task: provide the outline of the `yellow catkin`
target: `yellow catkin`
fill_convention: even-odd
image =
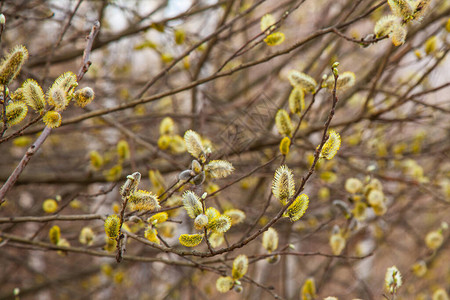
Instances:
[[[185,56],[183,59],[183,65],[184,69],[189,70],[190,66],[190,60],[189,56]]]
[[[337,176],[336,173],[329,171],[324,171],[320,173],[320,178],[327,183],[333,183],[337,180]]]
[[[202,166],[201,165],[198,161],[194,159],[195,160],[192,160],[191,166],[191,170],[194,171],[195,174],[199,174],[202,170]]]
[[[120,218],[116,215],[115,214],[107,217],[107,218],[105,221],[104,226],[105,232],[108,238],[113,239],[114,239],[118,236],[120,229]]]
[[[212,247],[214,248],[218,247],[223,244],[225,240],[224,239],[224,235],[221,233],[211,233],[211,235],[209,237],[209,241]]]
[[[329,200],[330,196],[331,193],[329,188],[327,187],[321,187],[318,192],[318,195],[319,199],[324,201]]]
[[[339,233],[334,233],[336,234],[332,234],[330,238],[329,243],[331,247],[332,251],[334,255],[340,255],[344,249],[346,245],[346,241],[344,237]]]
[[[173,58],[172,54],[168,53],[162,53],[160,57],[162,61],[162,62],[167,63],[169,63],[173,61],[174,57]]]
[[[437,48],[437,45],[438,41],[437,36],[434,35],[427,39],[424,45],[424,49],[426,54],[428,55],[435,52]]]
[[[311,277],[307,279],[303,285],[302,288],[301,292],[302,300],[311,300],[316,298],[316,290],[314,278]]]
[[[203,235],[201,234],[191,234],[193,235],[186,234],[182,234],[181,236],[180,234],[179,240],[180,244],[187,247],[194,247],[200,244],[203,238]]]
[[[168,149],[170,146],[171,145],[172,137],[168,135],[162,135],[158,138],[158,142],[157,142],[159,149],[164,150]]]
[[[285,156],[288,155],[290,147],[291,141],[289,137],[285,137],[281,140],[279,148],[280,149],[280,153]]]
[[[384,195],[382,191],[378,190],[371,190],[367,196],[367,200],[370,205],[373,206],[379,206],[383,204],[384,200]]]
[[[112,275],[113,271],[113,269],[111,265],[106,263],[105,263],[101,265],[100,269],[102,274],[103,274],[109,277]]]
[[[406,21],[410,19],[411,19],[412,15],[413,15],[414,9],[410,1],[406,0],[388,0],[388,3],[394,15],[395,15],[401,18]]]
[[[60,227],[56,225],[55,225],[51,227],[49,231],[49,238],[51,243],[55,245],[57,245],[60,239]]]
[[[356,203],[352,212],[355,218],[360,221],[364,221],[366,218],[366,216],[367,204],[361,201],[356,202]]]
[[[281,165],[276,171],[272,183],[272,192],[276,199],[278,199],[283,205],[287,203],[287,199],[288,201],[294,195],[295,191],[295,185],[292,171],[285,165]]]
[[[159,195],[165,191],[165,183],[164,179],[161,174],[158,170],[149,170],[149,177],[151,184],[152,182],[153,190],[155,190],[157,194],[158,195]]]
[[[440,288],[435,291],[434,291],[432,296],[432,300],[449,300],[449,297],[447,293],[444,288]]]
[[[192,130],[189,130],[185,132],[184,138],[186,146],[187,151],[194,157],[198,159],[204,158],[205,149],[204,148],[199,134]]]
[[[269,46],[275,46],[279,45],[284,42],[285,38],[285,37],[284,33],[280,32],[276,32],[269,34],[264,40],[264,42]]]
[[[421,260],[417,262],[411,267],[412,272],[418,277],[422,277],[426,274],[427,270],[427,266],[425,262],[426,261]]]
[[[280,134],[284,136],[292,136],[292,135],[294,129],[290,118],[289,115],[286,110],[282,109],[279,109],[277,113],[275,119],[275,124]]]
[[[276,19],[270,14],[265,14],[261,19],[260,24],[261,32],[264,32],[269,29],[269,31],[274,30],[275,26],[272,26],[276,23]]]
[[[171,152],[175,154],[180,154],[186,152],[186,145],[184,139],[179,135],[172,135],[171,138],[169,147]]]
[[[158,244],[160,244],[160,241],[157,235],[158,234],[157,230],[151,227],[148,227],[145,232],[145,238],[151,242]]]
[[[231,218],[231,225],[235,225],[240,223],[244,221],[246,217],[245,213],[241,210],[237,209],[228,209],[230,210],[226,210],[223,214]]]
[[[234,259],[233,263],[232,272],[232,278],[236,280],[241,278],[247,273],[248,267],[248,259],[246,255],[239,255]]]
[[[300,115],[301,113],[305,108],[304,92],[302,88],[296,87],[294,87],[291,92],[289,96],[288,103],[289,101],[289,106],[291,113]]]
[[[345,183],[345,187],[346,191],[352,194],[355,194],[362,190],[363,185],[361,181],[359,179],[355,178],[348,178]]]
[[[108,238],[106,235],[105,239],[105,243],[104,250],[109,251],[107,252],[112,252],[116,250],[116,246],[117,244],[116,240]]]
[[[385,36],[390,35],[393,30],[394,26],[398,25],[398,20],[396,16],[392,15],[387,15],[378,20],[374,28],[374,32],[377,38]]]
[[[206,214],[209,220],[212,220],[216,218],[221,215],[219,211],[216,208],[212,207],[208,207],[210,208],[206,209]]]
[[[92,88],[88,87],[84,87],[84,88],[77,90],[74,94],[74,99],[76,104],[81,107],[84,107],[93,101],[95,97],[95,94]]]
[[[304,73],[295,70],[291,70],[288,74],[288,79],[290,83],[293,87],[297,87],[302,88],[305,92],[309,92],[314,93],[317,85],[317,82],[310,76]]]
[[[339,75],[338,79],[337,80],[336,89],[339,90],[344,90],[354,86],[356,78],[354,73],[350,71],[346,71]],[[333,77],[329,77],[327,81],[327,86],[330,90],[334,88],[334,79]]]
[[[61,111],[65,109],[69,103],[69,101],[66,92],[61,87],[57,86],[55,86],[50,89],[48,93],[48,103],[53,106],[54,106],[56,111]]]
[[[62,118],[59,112],[55,111],[49,111],[44,115],[43,120],[44,124],[49,127],[52,128],[56,128],[60,126],[61,124]]]
[[[160,212],[155,214],[147,220],[148,223],[154,225],[162,223],[168,220],[168,213],[166,212]]]
[[[57,211],[58,207],[58,203],[53,199],[46,199],[43,203],[42,207],[44,211],[44,212],[49,213],[53,213]]]
[[[22,45],[18,45],[10,51],[8,55],[4,58],[0,66],[0,84],[7,86],[17,76],[26,60],[28,59],[28,52],[26,48]]]
[[[27,114],[28,110],[28,108],[26,104],[22,101],[15,101],[17,102],[13,102],[7,106],[6,107],[6,117],[7,123],[10,127],[11,126],[15,125],[23,121]]]
[[[13,140],[13,144],[18,147],[27,147],[32,141],[33,140],[29,137],[27,136],[24,136],[16,138]]]
[[[69,71],[62,74],[56,79],[52,85],[51,89],[61,88],[66,94],[70,94],[73,90],[74,88],[78,86],[77,79],[76,75],[72,72]]]
[[[414,53],[418,60],[422,59],[422,55],[423,56],[421,51],[417,49],[414,51]]]
[[[223,160],[212,160],[205,166],[205,170],[210,177],[213,178],[224,178],[230,175],[234,170],[234,168],[230,162]]]
[[[103,158],[99,152],[94,150],[89,153],[90,162],[90,166],[95,170],[98,170],[103,166],[104,162]]]
[[[23,94],[23,90],[22,88],[18,88],[17,90],[12,93],[11,94],[10,96],[13,101],[26,100],[23,98],[25,98]],[[0,86],[0,93],[3,93],[3,86]]]
[[[210,182],[208,182],[206,188],[205,187],[205,192],[207,192],[207,194],[211,194],[217,192],[220,188],[220,186],[218,184]]]
[[[385,275],[385,286],[387,290],[391,293],[396,293],[397,289],[402,285],[402,277],[400,272],[397,268],[396,266],[391,266],[393,267],[388,268]]]
[[[199,198],[194,192],[190,191],[186,191],[182,196],[183,205],[189,217],[193,218],[193,219],[197,217],[198,215],[202,213],[202,205]]]
[[[225,277],[219,277],[216,282],[216,288],[220,293],[224,293],[228,292],[232,288],[234,284],[234,280],[231,277],[227,276]]]
[[[321,152],[320,157],[325,158],[330,161],[336,154],[340,147],[341,143],[341,139],[339,134],[333,130],[329,130],[329,137],[327,141],[325,143],[323,147]]]
[[[437,231],[432,231],[427,234],[425,240],[426,244],[429,249],[434,250],[438,249],[442,244],[444,240],[442,233],[440,231],[436,230]]]
[[[381,204],[377,205],[373,205],[372,208],[375,214],[375,215],[380,216],[384,215],[387,211],[387,208],[385,203],[383,201]]]
[[[79,241],[80,243],[86,245],[90,246],[91,245],[94,243],[95,235],[94,231],[89,227],[83,227],[81,231],[80,230]]]
[[[128,142],[125,140],[120,140],[117,145],[117,152],[120,160],[126,160],[130,158],[130,151]]]
[[[62,238],[58,241],[57,246],[64,247],[70,247],[70,244],[68,240],[64,238]],[[58,250],[57,253],[62,256],[66,256],[67,255],[67,251],[62,250]]]
[[[413,15],[412,19],[417,20],[423,17],[423,16],[426,12],[428,9],[429,5],[431,2],[431,0],[420,0],[415,2],[415,6]]]
[[[129,196],[128,201],[129,206],[132,211],[138,210],[139,211],[146,211],[157,210],[160,208],[159,201],[158,197],[152,193],[148,191],[142,190],[138,190]]]
[[[160,124],[159,131],[161,136],[164,135],[172,135],[174,132],[174,126],[175,128],[174,122],[171,117],[167,117],[163,119]]]
[[[184,30],[180,28],[174,31],[174,39],[176,44],[180,45],[184,43],[186,35]]]
[[[112,277],[113,277],[113,282],[117,284],[121,284],[124,280],[125,274],[123,271],[118,271],[114,272],[114,273]]]
[[[391,35],[391,38],[392,42],[395,46],[399,46],[405,43],[406,36],[407,32],[405,27],[401,25],[396,25],[398,26],[394,26],[393,31]]]
[[[200,214],[195,218],[194,223],[194,228],[198,230],[200,230],[207,226],[208,224],[208,218],[207,216],[203,214]]]
[[[285,217],[289,217],[292,222],[293,220],[293,222],[298,220],[303,216],[307,209],[309,204],[309,197],[305,194],[301,194],[301,195],[297,197],[295,201],[288,207],[284,214]]]
[[[46,104],[45,99],[45,97],[41,87],[35,80],[31,79],[27,79],[23,84],[21,89],[23,96],[23,98],[27,105],[31,107],[34,110],[38,112],[42,112],[44,109]]]
[[[276,230],[272,228],[269,228],[268,230],[263,233],[262,244],[265,249],[270,253],[276,250],[278,246],[278,243],[279,239],[278,234]]]
[[[231,219],[229,216],[225,215],[221,215],[217,217],[210,220],[209,221],[207,227],[209,229],[213,232],[218,233],[224,233],[230,229],[231,225]]]
[[[73,199],[75,200],[72,200],[69,204],[70,207],[74,209],[79,209],[83,207],[83,205],[81,201],[77,199]]]

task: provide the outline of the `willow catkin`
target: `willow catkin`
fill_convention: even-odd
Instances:
[[[0,66],[0,84],[6,86],[10,84],[13,79],[17,76],[26,60],[28,59],[28,52],[26,48],[22,45],[18,45],[10,51],[8,55],[4,58]]]

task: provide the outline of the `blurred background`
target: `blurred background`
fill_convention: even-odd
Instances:
[[[0,45],[3,56],[18,44],[27,47],[30,57],[8,89],[15,92],[27,78],[34,78],[46,92],[58,76],[68,71],[79,72],[87,37],[96,19],[102,24],[92,49],[89,69],[77,87],[92,87],[96,99],[84,108],[72,105],[62,112],[62,125],[54,130],[23,172],[0,208],[0,235],[0,255],[0,299],[292,299],[307,299],[301,289],[308,278],[314,278],[316,290],[311,300],[333,296],[344,299],[394,299],[384,287],[386,268],[396,265],[404,279],[395,299],[449,299],[433,296],[440,288],[450,292],[449,237],[447,226],[450,209],[450,89],[449,30],[450,2],[443,0],[432,0],[422,19],[408,22],[405,43],[395,47],[389,37],[377,40],[373,33],[376,22],[392,12],[387,1],[353,0],[282,1],[256,0],[187,1],[131,0],[58,0],[3,0],[0,9],[7,20]],[[179,235],[193,232],[192,221],[179,205],[183,189],[194,189],[199,196],[226,187],[206,202],[221,211],[234,208],[245,212],[244,221],[231,227],[219,249],[237,242],[268,223],[282,207],[270,194],[274,171],[283,163],[278,150],[282,137],[275,126],[275,115],[280,108],[289,111],[288,101],[292,88],[287,76],[292,69],[308,74],[320,84],[324,75],[331,77],[331,65],[338,60],[340,73],[347,71],[355,73],[355,84],[336,93],[339,99],[330,128],[340,133],[342,143],[334,160],[320,160],[304,189],[310,200],[308,209],[299,222],[283,218],[273,225],[279,236],[280,261],[271,265],[262,255],[266,254],[261,235],[238,250],[208,258],[167,253],[134,239],[128,239],[126,254],[135,257],[116,264],[114,245],[104,237],[104,218],[119,211],[122,200],[118,190],[128,175],[138,171],[143,175],[139,188],[170,196],[161,206],[169,213],[169,220],[159,225],[159,237],[173,249],[190,250],[178,244]],[[333,102],[330,89],[322,88],[315,94],[305,93],[306,114],[289,114],[295,127],[302,120],[285,163],[292,169],[297,187],[308,172]],[[208,179],[200,185],[172,189],[181,171],[189,168],[192,160],[181,138],[189,128],[199,133],[212,150],[211,158],[229,160],[236,170],[227,179]],[[4,183],[45,125],[30,108],[26,120],[8,129],[0,140],[0,184]],[[231,272],[232,260],[240,253],[251,258],[247,276],[241,280],[243,291],[217,292],[216,279]],[[270,13],[276,22],[272,31],[284,34],[283,42],[270,46],[261,30],[261,17]],[[50,247],[49,230],[56,224],[71,251],[63,251]],[[175,123],[165,146],[160,126],[166,117]],[[127,213],[126,226],[135,234],[144,238],[144,224],[131,222]],[[380,191],[383,207],[377,210],[369,196],[373,190]],[[93,231],[92,241],[84,243],[79,234],[86,226]],[[333,235],[343,237],[343,248],[338,251],[331,245]],[[45,200],[56,200],[57,209],[45,209]],[[193,250],[208,251],[205,242]],[[148,212],[141,217],[144,221],[154,213]],[[202,266],[183,266],[194,261]]]

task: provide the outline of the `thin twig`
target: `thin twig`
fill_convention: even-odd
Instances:
[[[92,28],[90,33],[87,38],[87,44],[83,54],[83,57],[81,66],[77,74],[77,81],[80,81],[84,76],[84,74],[88,71],[90,64],[91,66],[90,56],[94,41],[100,29],[100,23],[99,21],[95,21]]]

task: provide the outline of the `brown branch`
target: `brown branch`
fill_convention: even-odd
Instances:
[[[43,242],[30,240],[22,237],[2,232],[0,232],[0,237],[9,241],[35,246],[42,249],[49,250],[53,250],[57,251],[60,250],[70,252],[85,254],[93,256],[104,257],[108,257],[115,258],[116,254],[103,251],[92,250],[87,248],[73,247],[59,246],[49,243]],[[191,267],[194,265],[192,264],[179,261],[169,260],[160,258],[152,257],[128,255],[123,255],[122,259],[131,261],[150,262],[161,262],[170,265],[186,266]]]
[[[42,119],[42,116],[39,116],[34,119],[30,121],[20,129],[13,133],[1,139],[0,140],[0,144],[5,142],[9,140],[18,136],[22,135],[27,128],[33,125]]]
[[[50,127],[46,127],[42,133],[34,143],[30,146],[20,162],[8,179],[5,183],[0,190],[0,206],[5,200],[5,196],[8,191],[13,187],[18,178],[25,168],[28,163],[50,134],[52,129]]]
[[[12,217],[6,217],[0,218],[0,224],[5,223],[14,223],[35,222],[39,222],[62,221],[81,221],[86,220],[105,219],[105,215],[95,214],[73,215],[61,215],[55,214],[57,215],[43,216],[34,216]]]
[[[91,51],[96,37],[99,32],[100,28],[100,23],[99,21],[95,21],[90,33],[87,38],[87,44],[84,50],[83,54],[83,58],[81,66],[77,74],[77,81],[81,81],[84,76],[84,74],[88,71],[90,64],[91,66],[90,55]]]
[[[340,37],[343,38],[348,41],[365,46],[370,46],[368,45],[373,44],[388,38],[388,36],[387,35],[382,37],[376,38],[368,37],[370,38],[362,38],[358,40],[358,39],[351,38],[347,36],[337,29],[335,28],[331,31]]]

